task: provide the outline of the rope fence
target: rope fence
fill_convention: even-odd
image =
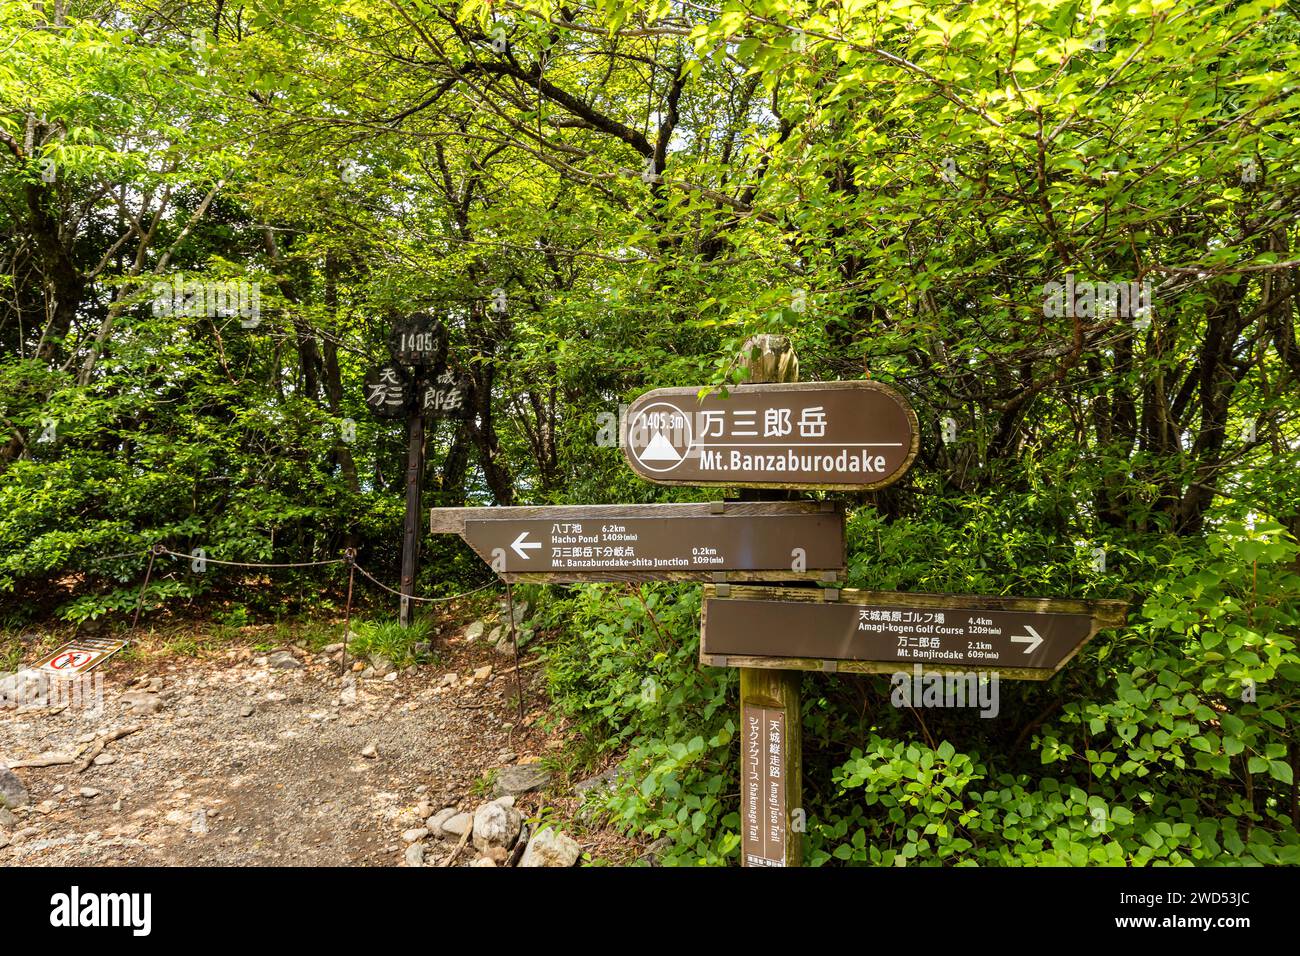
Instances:
[[[465,592],[453,595],[433,598],[408,595],[383,583],[356,561],[355,549],[348,548],[343,557],[302,562],[249,562],[220,559],[177,552],[161,544],[156,544],[142,551],[133,551],[101,556],[90,559],[92,563],[127,557],[141,557],[148,555],[149,561],[138,599],[132,624],[133,628],[137,625],[142,608],[143,597],[151,577],[155,559],[161,555],[183,560],[198,561],[228,567],[259,569],[308,568],[346,564],[350,567],[347,615],[349,620],[352,600],[352,571],[358,572],[376,587],[399,598],[405,597],[412,601],[424,604],[448,603],[463,599],[498,585],[498,581],[491,581]]]
[[[425,604],[447,603],[463,599],[498,585],[499,581],[491,581],[465,592],[449,596],[430,598],[408,595],[383,583],[357,562],[355,548],[347,548],[343,557],[304,562],[245,562],[211,558],[201,555],[180,553],[157,543],[143,551],[124,552],[90,559],[91,564],[118,558],[148,556],[148,563],[138,596],[131,625],[133,630],[137,627],[143,607],[143,599],[150,582],[156,559],[163,556],[230,567],[257,569],[306,568],[346,564],[349,570],[345,616],[343,648],[340,663],[340,676],[346,675],[355,574],[359,573],[379,589],[398,597]],[[506,582],[507,609],[514,660],[517,699],[520,719],[524,717],[524,691],[520,673],[519,650],[516,629],[512,585]]]
[[[263,568],[294,568],[323,566],[344,563],[348,561],[348,557],[307,562],[263,563],[239,562],[212,558],[205,556],[198,558],[192,554],[182,554],[171,550],[161,545],[155,545],[155,553],[168,555],[174,557],[189,560],[200,560],[206,563],[236,567]]]

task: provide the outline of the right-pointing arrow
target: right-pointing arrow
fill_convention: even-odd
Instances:
[[[1010,638],[1011,642],[1024,643],[1028,644],[1023,653],[1030,654],[1042,644],[1044,639],[1041,636],[1032,626],[1024,625],[1025,629],[1029,635],[1017,635]]]

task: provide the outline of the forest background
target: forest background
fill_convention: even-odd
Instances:
[[[1276,2],[994,0],[976,3],[607,0],[591,3],[402,0],[0,1],[0,607],[10,665],[23,654],[18,635],[43,621],[128,621],[152,543],[234,561],[293,562],[336,557],[349,546],[388,582],[397,577],[405,430],[367,412],[361,379],[386,357],[391,323],[418,310],[443,320],[468,411],[429,430],[425,506],[706,500],[709,494],[648,486],[598,434],[622,405],[652,386],[733,384],[740,344],[758,332],[788,336],[807,380],[874,378],[904,391],[922,423],[921,455],[904,481],[880,492],[848,495],[851,587],[1130,599],[1130,625],[1102,635],[1050,683],[1002,682],[1000,716],[891,707],[887,678],[807,675],[804,690],[805,799],[812,864],[1299,864],[1300,477],[1297,211],[1300,207],[1300,4]],[[675,839],[666,862],[716,864],[738,856],[734,673],[697,667],[698,587],[535,588],[556,711],[581,728],[585,762],[617,756],[628,771],[605,807],[628,832]],[[145,595],[146,618],[189,612],[232,623],[338,613],[344,577],[337,567],[280,572],[266,580],[163,565]],[[483,565],[457,541],[426,540],[420,593],[454,595],[489,580]]]

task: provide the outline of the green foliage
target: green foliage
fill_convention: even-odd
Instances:
[[[376,654],[390,661],[395,667],[402,668],[428,659],[427,651],[423,653],[414,645],[430,643],[432,624],[427,618],[414,618],[405,629],[395,620],[390,619],[353,622],[353,635],[348,646],[349,655],[366,661]]]
[[[192,582],[172,580],[150,584],[143,592],[138,588],[121,588],[105,593],[88,593],[74,599],[59,607],[58,616],[64,620],[79,624],[110,614],[131,615],[138,605],[145,610],[158,609],[170,600],[192,598],[201,592],[201,587]]]
[[[928,712],[920,723],[890,707],[884,679],[806,676],[803,713],[809,862],[884,865],[1045,865],[1268,864],[1300,862],[1300,840],[1291,819],[1295,725],[1288,705],[1300,695],[1295,633],[1300,632],[1299,546],[1277,524],[1226,523],[1199,548],[1171,540],[1095,582],[1076,581],[1085,569],[1066,559],[1052,564],[1054,578],[1035,562],[962,568],[972,554],[1000,554],[990,543],[1002,531],[1025,550],[1023,524],[975,507],[967,526],[947,529],[948,557],[938,566],[925,521],[885,524],[866,509],[852,514],[853,539],[880,537],[856,572],[862,585],[935,590],[953,574],[978,588],[992,578],[1045,592],[1113,590],[1155,576],[1127,628],[1102,634],[1047,687],[1002,680],[999,718],[985,721],[972,711]],[[643,587],[644,602],[613,588],[583,587],[548,611],[568,623],[568,637],[551,649],[552,696],[605,751],[625,752],[623,785],[597,800],[616,824],[651,838],[667,833],[677,841],[665,863],[714,864],[734,857],[739,840],[733,672],[698,668],[698,596],[695,587]],[[859,718],[849,720],[846,703],[860,691]],[[934,746],[916,741],[918,733],[948,738]]]
[[[736,685],[733,673],[698,667],[698,589],[647,585],[632,592],[611,586],[583,586],[565,601],[552,603],[549,614],[567,619],[565,636],[547,645],[549,688],[554,701],[578,723],[587,739],[598,742],[598,752],[629,753],[624,763],[632,783],[598,799],[617,824],[656,837],[667,833],[676,841],[673,850],[662,858],[664,864],[693,863],[716,864],[737,854],[734,795],[735,721],[727,694]]]

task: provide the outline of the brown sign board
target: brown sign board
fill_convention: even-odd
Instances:
[[[786,866],[787,833],[786,790],[786,715],[784,709],[742,705],[741,725],[741,829],[743,862],[745,866]]]
[[[834,582],[844,569],[844,511],[828,502],[718,502],[691,504],[518,507],[432,509],[431,531],[458,534],[506,581],[554,582],[666,580],[806,580]]]
[[[1034,599],[801,588],[729,587],[706,586],[701,621],[700,660],[706,665],[878,673],[891,673],[919,664],[926,670],[940,672],[995,671],[1005,678],[1043,680],[1058,672],[1098,630],[1124,624],[1127,602],[1103,600]]]
[[[638,475],[655,484],[841,490],[872,490],[895,482],[908,470],[920,447],[916,415],[904,397],[890,387],[872,380],[742,385],[730,387],[725,397],[715,390],[701,397],[701,388],[667,388],[654,390],[639,397],[627,410],[622,446],[628,463]]]

